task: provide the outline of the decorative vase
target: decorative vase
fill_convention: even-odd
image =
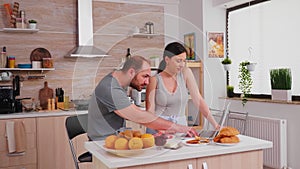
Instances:
[[[247,69],[250,71],[254,71],[255,69],[256,63],[250,63],[247,65]]]
[[[230,68],[230,64],[223,64],[224,68],[225,71],[229,71],[231,67]]]
[[[32,29],[36,29],[36,25],[38,24],[35,23],[29,23],[29,28]]]
[[[292,99],[292,97],[291,90],[276,90],[272,89],[271,93],[272,97],[272,100],[276,100],[287,101],[291,101]]]

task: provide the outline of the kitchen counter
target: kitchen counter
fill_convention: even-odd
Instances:
[[[16,113],[4,114],[0,114],[0,120],[4,119],[8,119],[25,118],[44,117],[64,116],[67,116],[79,114],[83,114],[87,113],[87,110],[70,110],[66,111],[60,110],[56,110],[52,111],[43,111],[35,112],[37,111],[27,112]]]
[[[158,165],[170,162],[178,161],[195,159],[196,160],[204,159],[212,157],[222,157],[229,154],[237,154],[239,158],[242,157],[247,161],[241,162],[246,164],[248,162],[253,163],[257,163],[253,166],[260,166],[257,168],[262,168],[262,149],[272,148],[272,142],[250,137],[241,135],[238,135],[241,141],[237,144],[232,146],[217,145],[213,143],[208,145],[200,146],[196,147],[192,146],[184,146],[179,149],[175,150],[164,149],[162,150],[158,150],[154,148],[150,150],[151,152],[142,154],[128,158],[121,157],[111,154],[107,152],[102,148],[100,146],[104,145],[104,141],[100,141],[86,142],[84,147],[93,154],[93,159],[94,167],[97,168],[134,168],[138,166],[137,168],[141,167],[140,164],[145,169],[145,166],[150,166],[154,164],[158,168],[163,167]],[[252,154],[248,157],[244,155],[247,153],[256,152],[257,150],[257,154]],[[236,158],[230,157],[229,160],[233,160]],[[223,159],[222,162],[223,163],[228,161]],[[217,167],[209,167],[209,169],[214,168],[219,168]],[[196,163],[195,163],[196,166],[201,165]],[[239,168],[237,167],[230,167],[233,168]],[[212,163],[211,165],[216,165]],[[169,166],[170,164],[166,165]]]

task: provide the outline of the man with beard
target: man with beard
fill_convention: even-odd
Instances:
[[[186,133],[191,136],[197,135],[194,129],[190,127],[177,124],[161,118],[150,112],[142,110],[138,107],[130,102],[127,96],[127,92],[126,90],[129,86],[139,91],[149,84],[149,79],[151,75],[150,61],[140,56],[133,56],[124,63],[122,70],[116,70],[108,74],[100,81],[92,95],[89,105],[88,116],[88,131],[87,131],[89,139],[94,140],[102,140],[107,136],[115,133],[115,131],[125,126],[125,119],[144,125],[149,128],[156,130],[164,130],[167,132],[175,132]]]

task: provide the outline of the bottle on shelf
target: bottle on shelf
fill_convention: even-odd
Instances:
[[[127,48],[127,52],[126,56],[121,58],[121,62],[119,66],[118,65],[118,69],[122,69],[124,65],[124,64],[126,61],[127,60],[131,57],[130,48]]]
[[[130,48],[127,48],[126,60],[130,58],[131,57]]]
[[[6,64],[7,60],[6,49],[5,45],[2,49],[1,53],[1,57],[0,60],[1,58],[1,63],[0,67],[2,68],[6,68],[7,62]]]

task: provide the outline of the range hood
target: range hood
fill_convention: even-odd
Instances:
[[[107,53],[93,45],[93,27],[92,6],[92,0],[77,0],[78,2],[78,40],[79,44],[66,55],[66,57],[104,57],[109,56]]]

